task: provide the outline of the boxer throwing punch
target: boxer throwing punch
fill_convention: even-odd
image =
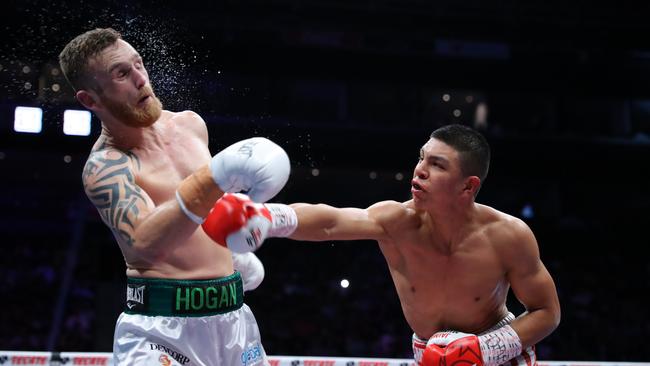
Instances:
[[[234,269],[230,251],[214,243],[200,227],[215,202],[225,192],[247,191],[256,200],[265,201],[275,195],[287,182],[290,166],[286,153],[270,140],[255,138],[237,142],[211,158],[208,146],[208,133],[204,121],[196,114],[189,111],[174,113],[163,109],[152,88],[142,59],[136,50],[113,29],[95,29],[80,35],[67,44],[59,57],[62,70],[75,91],[78,101],[99,116],[103,131],[91,150],[82,175],[85,191],[114,235],[126,262],[127,297],[125,310],[117,321],[114,338],[114,358],[117,365],[187,364],[196,365],[268,365],[254,316],[243,302],[243,288],[248,285]],[[244,273],[261,265],[248,257],[238,260]],[[252,273],[249,287],[255,287],[261,280],[260,273]]]
[[[250,250],[260,245],[265,237],[289,237],[296,240],[317,241],[375,239],[386,260],[401,303],[405,318],[414,332],[412,342],[417,365],[440,366],[460,364],[493,366],[505,364],[534,365],[536,360],[533,346],[552,332],[560,322],[560,308],[554,281],[541,260],[537,242],[530,228],[521,220],[476,202],[475,198],[487,174],[490,161],[490,148],[483,136],[473,129],[458,125],[448,125],[435,130],[421,149],[412,180],[412,199],[405,202],[386,201],[377,203],[366,209],[336,208],[322,204],[265,205],[252,203],[243,195],[226,195],[216,203],[214,211],[247,213],[233,216],[229,221],[207,220],[203,225],[210,236],[236,250]],[[510,288],[527,311],[516,318],[506,309],[506,299]],[[246,237],[252,226],[262,233]]]

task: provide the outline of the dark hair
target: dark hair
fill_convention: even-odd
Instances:
[[[451,124],[439,128],[432,132],[430,137],[441,141],[455,149],[459,154],[461,166],[461,170],[465,176],[469,176],[474,175],[479,177],[482,183],[487,176],[490,163],[490,148],[488,142],[482,134],[471,128],[463,125],[455,124]]]
[[[63,73],[70,84],[76,90],[93,87],[92,79],[88,77],[87,72],[88,60],[115,43],[122,38],[120,33],[111,28],[98,28],[86,32],[76,37],[67,44],[59,56],[59,62]]]

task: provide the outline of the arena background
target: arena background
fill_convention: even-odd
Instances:
[[[303,201],[362,207],[383,199],[406,200],[419,149],[436,126],[454,122],[475,126],[485,132],[493,148],[493,165],[477,201],[525,219],[537,235],[542,256],[557,285],[563,310],[561,326],[537,347],[541,360],[649,361],[650,317],[646,300],[649,289],[648,228],[650,202],[647,185],[650,145],[650,32],[648,4],[529,1],[324,0],[111,2],[5,1],[0,7],[2,38],[0,45],[0,296],[0,349],[32,351],[110,351],[113,327],[124,296],[124,266],[118,247],[83,193],[80,175],[87,154],[100,128],[94,116],[91,136],[64,136],[61,126],[64,109],[80,109],[56,67],[57,55],[68,40],[89,28],[113,26],[143,54],[156,92],[169,110],[192,109],[206,119],[213,154],[236,140],[255,135],[269,137],[286,148],[293,162],[292,177],[275,202]],[[268,354],[410,358],[410,332],[404,319],[383,258],[373,242],[301,243],[272,238],[257,253],[267,268],[264,284],[245,298],[257,317]],[[14,132],[14,108],[19,105],[43,108],[43,129],[38,135]],[[512,299],[511,311],[523,311]],[[349,280],[349,288],[339,286],[342,279]]]

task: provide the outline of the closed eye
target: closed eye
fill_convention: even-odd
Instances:
[[[123,70],[118,70],[118,72],[116,74],[117,77],[120,78],[126,77],[128,75],[129,71],[128,69],[121,69]]]

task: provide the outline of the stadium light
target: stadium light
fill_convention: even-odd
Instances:
[[[14,131],[18,132],[27,133],[40,133],[42,129],[42,118],[43,112],[41,108],[35,107],[29,107],[19,106],[15,108],[14,119]]]
[[[91,113],[86,110],[65,110],[63,118],[63,128],[64,134],[68,135],[79,136],[86,136],[90,135],[91,129]]]

